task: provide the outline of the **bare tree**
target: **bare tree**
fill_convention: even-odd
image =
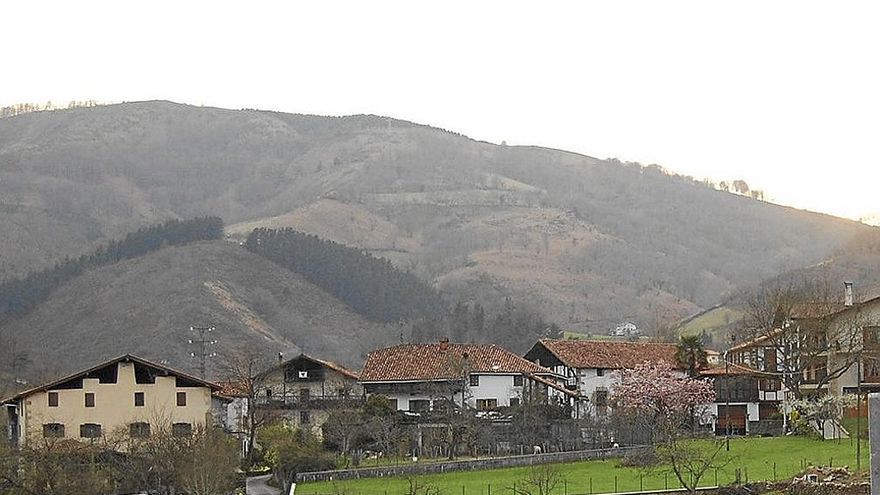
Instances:
[[[866,328],[877,325],[877,318],[859,304],[848,306],[844,305],[825,279],[790,278],[778,279],[740,297],[741,305],[744,312],[744,334],[748,342],[734,348],[738,360],[768,373],[776,373],[794,399],[802,399],[805,387],[820,389],[844,374],[862,358],[863,334]]]
[[[277,413],[270,407],[261,407],[258,400],[266,385],[266,376],[265,372],[272,364],[271,360],[262,354],[250,348],[240,348],[225,355],[221,361],[222,373],[230,386],[245,402],[247,413],[245,419],[246,451],[246,459],[249,465],[254,461],[256,439],[258,429],[277,419]]]
[[[564,483],[565,479],[558,467],[553,464],[533,465],[524,477],[520,481],[519,485],[509,488],[515,493],[525,495],[550,495],[556,490],[559,485]]]
[[[225,495],[231,492],[235,485],[235,474],[238,467],[238,459],[237,450],[233,439],[220,430],[207,429],[187,438],[185,449],[189,455],[182,456],[177,466],[177,484],[185,493],[193,495]]]
[[[454,459],[458,447],[471,431],[474,418],[469,409],[469,401],[472,396],[470,392],[469,383],[472,367],[466,354],[460,355],[450,352],[447,363],[447,380],[433,383],[427,391],[434,404],[434,410],[442,415],[445,431],[443,442],[448,451],[448,459]]]

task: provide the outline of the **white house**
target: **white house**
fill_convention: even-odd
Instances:
[[[615,370],[630,369],[646,362],[654,363],[665,362],[672,366],[676,366],[676,344],[669,344],[634,342],[571,340],[541,339],[526,353],[525,358],[541,366],[546,366],[556,374],[565,377],[565,388],[578,392],[580,398],[579,405],[574,412],[579,417],[586,415],[605,416],[610,412],[609,395],[616,379]]]
[[[524,395],[537,389],[545,393],[548,388],[572,395],[556,382],[554,373],[494,344],[476,344],[450,343],[446,340],[431,344],[406,344],[375,350],[368,355],[360,379],[367,394],[380,394],[386,396],[397,410],[418,413],[435,410],[452,401],[459,407],[465,402],[468,407],[488,411],[498,408],[518,405]]]

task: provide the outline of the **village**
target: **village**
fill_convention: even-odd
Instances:
[[[840,304],[794,303],[774,311],[769,326],[722,352],[704,348],[698,337],[682,337],[678,343],[613,340],[538,339],[522,357],[497,345],[449,342],[401,344],[370,351],[360,371],[334,363],[331,356],[277,356],[274,364],[245,350],[227,359],[225,379],[212,382],[130,354],[92,365],[68,376],[24,390],[3,400],[9,444],[17,448],[47,448],[60,442],[80,442],[125,455],[137,442],[167,433],[173,438],[191,438],[215,429],[234,439],[240,464],[248,469],[275,464],[275,481],[286,489],[298,481],[345,479],[347,469],[386,463],[419,465],[442,459],[547,456],[545,462],[560,462],[553,454],[602,451],[621,456],[627,449],[662,444],[670,438],[723,438],[738,437],[776,437],[807,434],[827,440],[864,439],[866,393],[880,390],[878,329],[880,297],[855,303],[849,282]],[[267,433],[279,428],[292,433],[333,461],[307,463],[280,471],[285,459],[269,460]],[[721,450],[720,444],[703,462],[708,468]]]

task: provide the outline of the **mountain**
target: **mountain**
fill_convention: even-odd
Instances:
[[[434,284],[451,300],[477,301],[494,308],[508,300],[537,307],[552,321],[578,332],[601,332],[623,320],[645,327],[676,319],[714,305],[737,289],[786,270],[822,263],[838,246],[873,228],[834,217],[783,207],[714,189],[662,169],[538,147],[494,145],[432,127],[376,116],[324,117],[251,110],[204,108],[165,102],[142,102],[26,114],[0,120],[0,258],[0,274],[11,277],[84,252],[135,227],[167,219],[214,215],[224,218],[229,236],[242,240],[253,227],[291,227],[374,253]]]
[[[334,359],[358,369],[366,352],[380,345],[398,341],[398,325],[386,326],[365,320],[343,303],[298,275],[226,241],[204,241],[184,246],[164,248],[141,257],[87,271],[53,291],[48,300],[23,317],[7,323],[3,329],[5,335],[14,336],[15,343],[28,350],[34,366],[31,375],[53,375],[121,354],[131,353],[193,371],[197,370],[197,362],[189,354],[199,350],[187,341],[195,336],[189,330],[190,326],[215,326],[212,337],[219,342],[207,350],[221,355],[209,360],[209,371],[218,369],[224,353],[242,347],[261,349],[268,355],[283,352],[290,357],[302,351]]]

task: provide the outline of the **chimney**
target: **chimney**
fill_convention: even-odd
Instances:
[[[849,281],[844,281],[845,290],[845,294],[844,305],[848,307],[853,306],[853,282]]]
[[[282,364],[283,360],[283,354],[282,352],[278,352],[278,363],[281,364]]]
[[[448,350],[449,345],[449,341],[448,337],[445,337],[440,340],[440,351],[444,351]]]

